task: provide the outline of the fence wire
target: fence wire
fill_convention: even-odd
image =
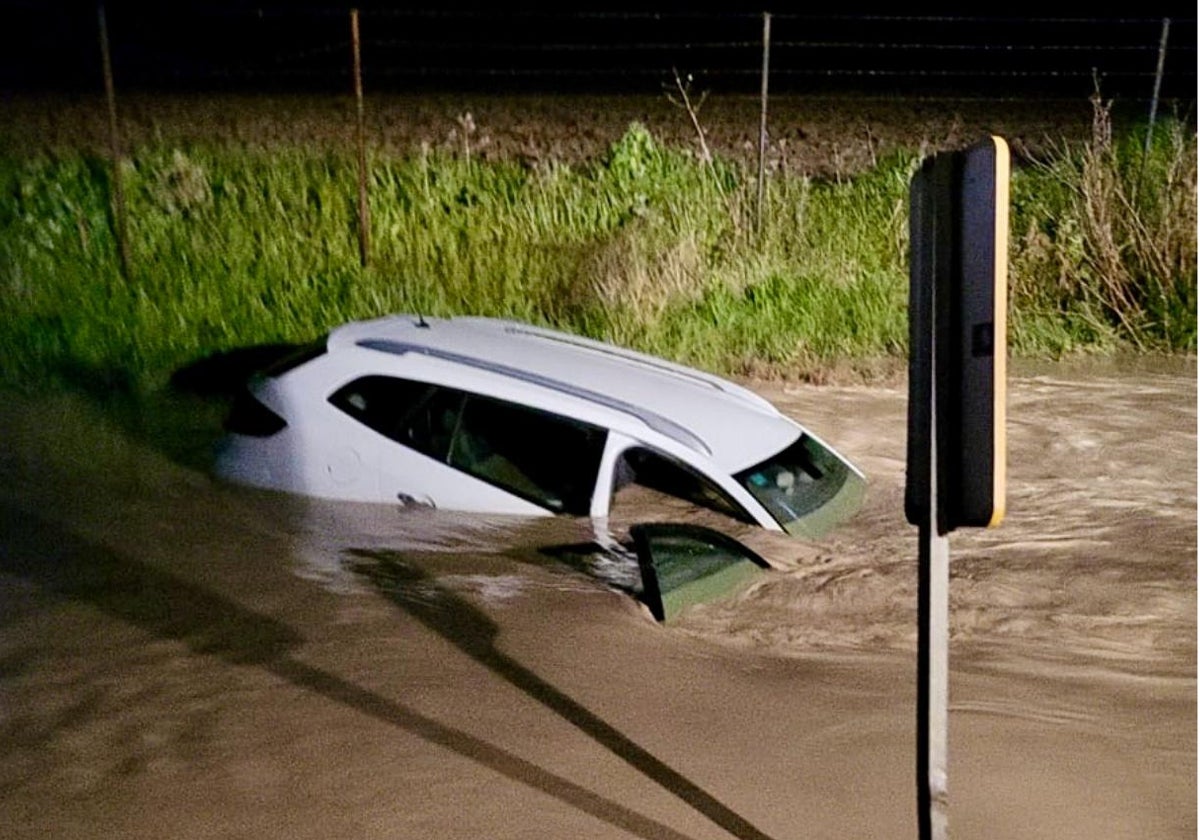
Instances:
[[[1134,16],[862,15],[772,13],[771,75],[774,92],[854,92],[886,96],[1087,97],[1097,83],[1105,96],[1148,102],[1156,89],[1164,100],[1194,102],[1196,93],[1196,7],[1179,4],[1175,14]],[[657,91],[676,69],[692,75],[705,90],[752,93],[758,87],[761,62],[761,11],[599,11],[492,9],[407,9],[364,3],[359,13],[364,77],[370,89],[630,92]],[[155,9],[120,6],[108,10],[114,76],[122,89],[344,90],[351,75],[349,7],[280,5],[257,8],[218,2],[194,2]],[[0,87],[11,90],[47,88],[94,90],[99,79],[95,8],[26,2],[9,4],[0,14]]]

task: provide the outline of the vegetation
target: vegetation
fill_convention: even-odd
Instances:
[[[123,276],[114,231],[111,173],[105,160],[84,153],[0,154],[0,380],[13,384],[76,379],[138,391],[161,386],[175,369],[211,353],[260,344],[309,340],[341,322],[395,312],[498,315],[542,323],[603,338],[727,374],[789,375],[813,379],[846,374],[868,376],[902,367],[907,341],[907,195],[916,155],[892,155],[858,178],[823,181],[778,171],[768,181],[760,222],[754,173],[721,158],[710,162],[662,145],[636,123],[600,160],[584,164],[479,160],[470,147],[405,156],[377,154],[369,160],[371,263],[359,267],[355,154],[305,148],[265,151],[227,144],[139,147],[120,171],[128,209],[129,269]],[[1144,156],[1141,136],[1113,138],[1100,106],[1093,141],[1017,168],[1012,181],[1011,340],[1017,354],[1053,355],[1090,349],[1194,352],[1196,341],[1196,153],[1194,132],[1174,121],[1158,127]]]
[[[1039,161],[1014,176],[1012,187],[1012,309],[1017,350],[1036,355],[1129,345],[1139,351],[1194,352],[1196,347],[1197,185],[1196,134],[1174,120],[1158,126],[1146,146],[1144,134],[1130,134],[1114,139],[1108,106],[1094,98],[1093,138],[1079,148],[1062,147],[1051,159]]]

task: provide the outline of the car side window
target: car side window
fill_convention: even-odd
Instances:
[[[329,398],[329,402],[380,434],[447,464],[451,442],[459,422],[465,394],[459,391],[395,377],[374,375],[360,378],[341,388]]]
[[[403,442],[403,430],[410,417],[427,399],[434,389],[432,385],[386,376],[366,376],[355,380],[344,386],[328,398],[330,403],[370,428],[394,440]]]
[[[606,431],[601,427],[509,402],[472,394],[467,396],[449,454],[449,463],[473,475],[557,512],[584,515],[588,513],[606,438]]]
[[[601,427],[502,400],[394,377],[366,376],[349,383],[328,398],[331,404],[388,438],[556,512],[580,515],[588,514],[607,434]]]
[[[403,421],[396,440],[421,452],[443,463],[451,463],[450,453],[453,440],[460,424],[465,395],[457,390],[431,387],[422,400],[416,404]]]
[[[646,448],[634,447],[625,451],[617,461],[613,487],[614,494],[622,488],[631,484],[636,484],[714,511],[746,523],[754,523],[753,517],[723,490],[709,479],[686,465],[661,453]]]

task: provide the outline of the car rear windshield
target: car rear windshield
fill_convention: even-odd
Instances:
[[[327,341],[325,337],[317,341],[297,347],[262,370],[263,375],[270,377],[278,377],[289,371],[318,357],[327,352]]]
[[[247,391],[241,391],[235,397],[230,412],[225,420],[224,426],[227,432],[257,437],[269,437],[279,432],[287,426],[286,421],[268,408]]]
[[[794,536],[819,537],[854,514],[861,506],[865,493],[865,482],[861,475],[835,453],[810,435],[802,433],[796,441],[772,457],[735,475],[736,479],[762,504],[786,532]]]

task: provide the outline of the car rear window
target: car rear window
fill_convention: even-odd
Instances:
[[[225,421],[225,428],[228,432],[257,437],[268,437],[277,433],[287,426],[286,421],[263,404],[247,391],[242,391],[235,395],[231,409]]]
[[[268,366],[262,371],[263,375],[270,377],[277,377],[307,362],[319,357],[327,352],[327,340],[323,338],[318,341],[299,347]]]

